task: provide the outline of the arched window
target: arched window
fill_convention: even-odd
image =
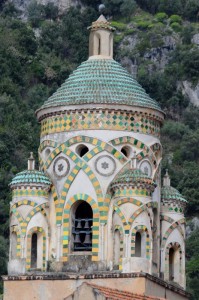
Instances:
[[[117,228],[114,232],[114,245],[113,249],[114,257],[114,269],[118,269],[119,267],[120,251],[120,239],[121,239],[119,230]]]
[[[32,234],[31,243],[31,268],[37,268],[37,234],[35,233]]]
[[[16,232],[12,232],[11,237],[11,259],[16,259],[17,257],[17,236]]]
[[[140,232],[136,232],[135,241],[135,256],[137,257],[141,257],[142,255],[141,256],[142,252],[142,238]]]
[[[73,251],[92,251],[92,236],[93,216],[93,212],[91,207],[87,202],[79,200],[80,201],[76,202],[74,207],[72,210],[72,244],[74,245],[71,245]]]
[[[175,252],[173,248],[170,248],[169,253],[169,281],[173,281],[174,279],[174,260]]]
[[[98,37],[98,55],[102,54],[101,53],[101,39],[102,38]]]

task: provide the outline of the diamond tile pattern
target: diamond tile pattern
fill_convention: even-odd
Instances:
[[[87,112],[81,112],[81,114],[76,113],[66,114],[61,115],[44,119],[41,123],[41,136],[44,136],[48,134],[59,132],[64,132],[68,131],[94,129],[116,130],[136,132],[153,135],[159,137],[160,133],[160,122],[146,116],[144,117],[140,114],[134,114],[133,118],[131,113],[119,112],[111,111],[113,112],[105,111],[100,112],[98,111],[91,112]]]

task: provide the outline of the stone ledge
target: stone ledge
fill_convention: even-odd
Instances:
[[[76,275],[78,274],[54,273],[45,273],[38,274],[28,273],[24,275],[12,275],[14,276],[6,275],[2,276],[3,281],[19,281],[40,280],[70,280],[89,279],[87,280],[94,279],[98,279],[119,278],[145,278],[158,284],[164,287],[181,295],[189,298],[192,295],[184,290],[184,289],[167,282],[155,276],[145,273],[139,272],[141,273],[130,273],[108,272],[96,272],[98,273],[87,274],[89,273],[82,274]]]

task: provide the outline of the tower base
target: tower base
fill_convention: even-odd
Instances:
[[[145,296],[150,296],[172,300],[187,300],[191,295],[179,287],[168,283],[147,273],[127,273],[123,274],[118,272],[109,272],[99,273],[101,272],[94,274],[83,274],[79,275],[75,274],[58,273],[38,274],[29,274],[22,276],[3,276],[4,286],[4,300],[25,300],[29,299],[40,300],[64,300],[72,299],[79,299],[77,294],[74,298],[72,296],[77,290],[83,283],[87,283],[89,285],[96,285],[100,287],[123,291],[137,294]],[[93,300],[97,299],[93,292],[93,296],[89,295],[89,289],[85,288],[85,300]]]

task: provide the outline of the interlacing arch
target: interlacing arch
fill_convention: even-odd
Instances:
[[[32,201],[24,200],[22,201],[20,201],[13,206],[11,210],[11,214],[12,213],[16,216],[18,221],[21,228],[21,233],[23,236],[26,235],[26,231],[28,224],[32,218],[36,213],[40,212],[46,217],[46,213],[45,208],[47,205],[48,207],[48,203],[45,203],[38,205]],[[28,205],[28,204],[33,207],[34,207],[29,213],[26,218],[23,218],[19,212],[18,213],[17,207],[19,207],[21,205]],[[48,219],[46,218],[46,219],[48,223]]]
[[[34,227],[30,229],[27,235],[27,247],[26,264],[26,271],[30,271],[31,265],[31,244],[32,234],[37,233],[35,234],[41,233],[43,237],[43,243],[42,248],[43,248],[41,252],[43,254],[42,259],[42,271],[45,271],[46,269],[46,234],[42,227]]]
[[[67,261],[68,257],[67,258],[69,251],[68,245],[69,246],[70,227],[70,213],[72,205],[77,201],[82,200],[87,202],[91,207],[93,211],[93,217],[92,238],[92,261],[98,261],[99,243],[99,229],[100,215],[98,205],[96,201],[89,196],[85,194],[79,193],[70,198],[67,202],[64,207],[62,218],[63,230],[62,242],[63,250],[63,261]]]
[[[113,210],[114,213],[115,211],[120,218],[122,222],[124,230],[125,230],[125,233],[129,233],[130,227],[127,221],[126,220],[126,219],[124,215],[118,206],[114,205]]]
[[[57,148],[59,145],[60,144],[51,140],[46,140],[44,141],[40,144],[38,151],[39,155],[39,162],[42,169],[43,169],[44,163],[44,161],[42,159],[41,154],[43,150],[47,147]]]
[[[108,153],[112,155],[123,164],[128,160],[125,156],[111,145],[104,142],[101,142],[101,145],[96,147],[90,151],[84,156],[84,160],[87,161],[88,161],[94,157],[97,154],[103,151],[107,151]]]
[[[103,199],[104,201],[103,196],[100,184],[97,178],[91,169],[87,164],[87,163],[78,157],[71,149],[67,148],[65,144],[62,144],[52,152],[45,164],[44,167],[45,170],[49,167],[54,159],[58,154],[62,152],[63,153],[67,156],[76,164],[76,168],[74,168],[72,173],[69,174],[64,185],[63,190],[61,194],[61,198],[56,202],[56,210],[58,207],[58,212],[57,210],[58,216],[57,223],[60,223],[61,217],[60,219],[61,209],[63,208],[66,195],[68,191],[68,189],[70,185],[76,176],[78,172],[81,168],[84,172],[89,178],[94,188],[97,195],[98,201],[100,208],[100,213],[104,214]]]
[[[137,232],[144,233],[145,231],[146,235],[146,258],[149,259],[150,259],[151,245],[149,232],[146,226],[144,225],[139,225],[135,227],[134,227],[132,231],[131,249],[131,257],[135,257],[135,248],[136,238],[136,234]]]
[[[124,246],[124,235],[122,227],[119,225],[115,225],[114,230],[114,234],[116,230],[119,230],[120,234],[120,253],[119,266],[119,270],[122,270],[122,261]]]
[[[11,226],[11,230],[10,233],[13,234],[11,233],[16,233],[17,237],[16,254],[19,259],[21,256],[21,240],[20,231],[18,226]]]
[[[173,223],[176,221],[170,217],[163,215],[160,216],[161,220],[162,220],[166,221],[172,224]]]
[[[178,229],[184,240],[184,234],[183,230],[180,225],[185,223],[185,218],[183,218],[179,220],[172,224],[171,225],[167,230],[164,235],[163,239],[162,240],[162,248],[164,248],[167,240],[170,235],[173,231],[174,229]]]
[[[137,158],[139,161],[141,160],[145,157],[148,157],[149,159],[152,163],[155,168],[157,167],[157,163],[156,158],[154,154],[150,148],[142,142],[132,137],[126,136],[125,137],[121,137],[111,140],[110,143],[114,146],[122,144],[126,144],[127,143],[132,145],[137,148],[141,150],[142,151],[137,154]]]
[[[129,219],[128,221],[131,226],[135,220],[142,212],[146,211],[150,219],[150,223],[152,227],[152,217],[149,212],[148,210],[149,208],[153,208],[156,207],[157,209],[157,203],[153,202],[149,202],[145,204],[144,204],[132,214],[132,215]]]

